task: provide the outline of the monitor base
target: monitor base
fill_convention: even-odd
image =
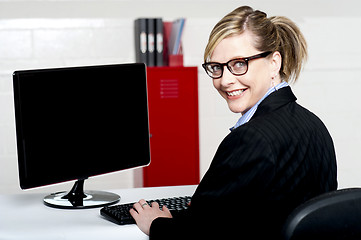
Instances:
[[[102,191],[83,191],[84,179],[79,179],[74,185],[70,192],[62,192],[54,193],[49,195],[44,198],[44,204],[50,207],[66,209],[80,209],[101,207],[117,203],[120,199],[119,195],[113,193]]]

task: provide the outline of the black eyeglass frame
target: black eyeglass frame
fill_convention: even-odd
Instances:
[[[232,74],[236,76],[240,76],[246,74],[248,71],[248,62],[251,60],[267,57],[268,55],[272,53],[272,51],[267,51],[262,53],[248,57],[244,58],[238,58],[232,59],[225,63],[211,62],[206,62],[202,64],[202,66],[205,70],[208,76],[209,76],[213,79],[218,79],[222,77],[223,75],[224,70],[224,66],[227,66],[227,68]],[[232,69],[229,65],[229,63],[234,61],[237,60],[243,60],[246,64],[246,70],[244,73],[238,74],[234,73]],[[207,70],[207,66],[211,64],[219,64],[217,65],[221,66],[221,73],[219,77],[214,77],[210,74],[213,74]]]

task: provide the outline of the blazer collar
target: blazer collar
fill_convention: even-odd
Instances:
[[[290,86],[279,89],[279,90],[272,93],[266,98],[261,102],[252,118],[255,118],[266,114],[272,112],[285,105],[291,102],[295,102],[297,99],[295,95],[293,93],[290,87],[288,87]]]

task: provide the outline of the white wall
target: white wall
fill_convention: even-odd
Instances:
[[[309,61],[299,81],[293,88],[298,98],[298,102],[318,115],[325,123],[334,139],[338,159],[339,187],[360,186],[361,152],[357,150],[361,145],[361,112],[358,104],[361,100],[361,95],[357,93],[361,86],[360,76],[361,72],[361,16],[358,12],[361,6],[359,1],[343,1],[341,6],[338,1],[295,1],[279,0],[275,1],[261,0],[256,1],[212,0],[132,0],[57,0],[0,0],[0,193],[15,193],[20,192],[18,180],[12,86],[12,71],[24,69],[134,62],[133,19],[140,17],[149,17],[162,16],[166,21],[181,17],[187,17],[184,39],[185,66],[199,66],[199,102],[201,175],[205,172],[220,142],[240,116],[230,113],[225,103],[213,88],[211,80],[207,77],[201,68],[203,52],[210,30],[219,19],[239,5],[250,5],[265,11],[270,15],[285,15],[296,21],[306,37],[309,45]],[[88,180],[87,188],[104,189],[131,187],[135,185],[133,170],[102,176]],[[69,189],[70,183],[35,191],[55,191]]]

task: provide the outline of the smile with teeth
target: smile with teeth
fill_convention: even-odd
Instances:
[[[230,92],[226,92],[228,96],[237,96],[242,94],[246,89],[241,89],[233,91]]]

